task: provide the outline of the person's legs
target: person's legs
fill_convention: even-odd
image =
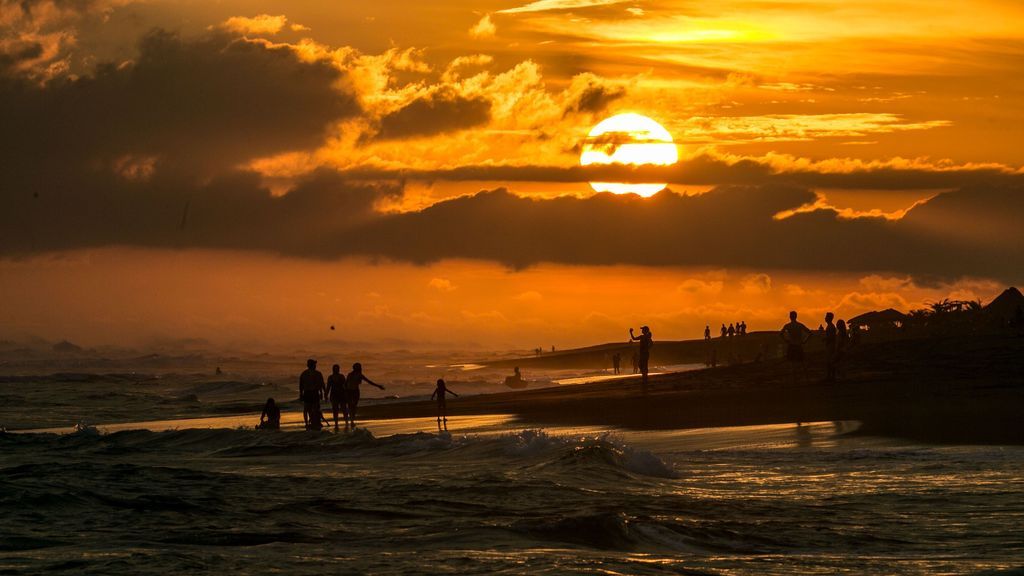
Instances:
[[[335,429],[338,429],[338,420],[340,408],[341,403],[342,403],[340,399],[336,397],[332,397],[331,400],[334,423]]]
[[[642,391],[646,394],[648,390],[648,385],[649,357],[643,355],[640,359],[639,366],[642,377]]]
[[[349,392],[349,415],[352,427],[355,427],[356,416],[357,408],[359,400],[359,390],[354,390]]]

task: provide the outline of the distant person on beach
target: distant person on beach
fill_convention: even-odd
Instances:
[[[335,431],[339,428],[338,423],[339,411],[342,412],[344,421],[347,428],[349,422],[346,395],[347,390],[345,374],[340,373],[340,365],[334,364],[332,367],[332,373],[328,376],[325,395],[330,399],[333,413]]]
[[[621,353],[615,353],[612,357],[613,369],[613,373],[617,375],[620,374]]]
[[[307,360],[307,369],[300,375],[299,382],[299,391],[300,399],[303,403],[303,415],[304,423],[308,425],[311,418],[312,411],[320,408],[320,401],[323,397],[325,383],[322,374],[316,368],[317,362],[314,358]]]
[[[637,355],[638,367],[642,376],[642,391],[646,394],[648,390],[648,383],[649,361],[650,349],[653,344],[653,336],[648,326],[642,326],[640,336],[634,335],[634,331],[631,327],[629,331],[631,341],[639,341],[639,349]]]
[[[740,335],[744,335],[743,336],[747,335],[747,326],[745,322],[746,321],[741,321],[740,328]]]
[[[360,397],[360,382],[366,382],[384,391],[384,386],[377,384],[365,376],[362,371],[362,364],[357,362],[353,364],[352,371],[346,376],[346,383],[348,411],[348,416],[352,427],[354,428],[357,408]]]
[[[804,346],[811,335],[811,331],[804,325],[797,321],[797,312],[792,310],[789,314],[790,322],[783,327],[780,334],[787,347],[786,356],[792,367],[792,378],[795,384],[797,371],[798,367],[801,368],[801,376],[806,369],[804,365]]]
[[[735,335],[735,328],[733,324],[730,324],[727,330],[727,335],[730,339],[731,338]]]
[[[273,398],[268,398],[263,408],[257,429],[276,430],[280,430],[280,419],[281,417],[280,410],[277,406]]]
[[[706,325],[704,332],[704,340],[707,341],[711,339],[711,333],[709,325]]]
[[[828,311],[825,316],[825,325],[824,340],[826,355],[826,369],[825,382],[834,382],[836,377],[837,347],[837,328],[834,322],[834,314]]]
[[[438,379],[436,383],[436,388],[431,397],[432,401],[436,397],[438,413],[437,419],[439,428],[440,430],[443,419],[444,429],[447,429],[446,406],[446,394],[451,394],[458,398],[458,394],[451,390],[447,389],[445,381],[442,379]]]
[[[722,339],[727,337],[727,329],[724,323],[721,326],[721,330],[720,330]]]
[[[837,379],[841,377],[842,367],[845,358],[846,350],[849,344],[849,332],[845,321],[841,319],[836,322],[837,333],[836,354],[836,375]]]

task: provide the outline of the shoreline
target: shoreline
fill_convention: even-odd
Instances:
[[[940,444],[993,444],[1024,445],[1024,339],[1005,335],[892,341],[862,345],[849,351],[839,383],[823,383],[824,357],[816,353],[808,356],[806,379],[793,383],[788,363],[778,360],[651,376],[649,394],[643,396],[639,376],[610,381],[448,399],[448,415],[512,414],[525,425],[580,426],[612,426],[635,430],[685,429],[823,421],[861,421],[859,434],[887,436]],[[360,408],[360,420],[437,416],[435,405],[429,401],[372,404]]]

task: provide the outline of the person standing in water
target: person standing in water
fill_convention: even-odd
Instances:
[[[332,367],[332,372],[327,379],[326,390],[326,395],[330,400],[332,408],[334,421],[334,429],[338,429],[338,422],[339,410],[343,413],[346,429],[348,426],[348,411],[346,397],[346,379],[344,374],[340,373],[340,365],[334,364]]]
[[[262,411],[259,424],[256,429],[275,430],[280,430],[280,410],[277,406],[273,398],[268,398]]]
[[[645,395],[648,390],[648,378],[650,349],[653,344],[652,334],[648,326],[642,326],[640,335],[635,337],[633,327],[629,331],[631,341],[639,341],[639,348],[637,356],[637,364],[642,377],[642,390]]]
[[[791,364],[792,372],[792,380],[795,384],[798,367],[801,371],[801,380],[806,370],[804,363],[804,346],[813,333],[804,325],[797,321],[797,312],[792,310],[789,314],[790,321],[781,329],[780,334],[787,346],[786,357]]]
[[[436,397],[438,413],[437,419],[439,431],[441,429],[443,420],[445,430],[447,430],[446,405],[446,394],[451,394],[458,398],[458,394],[451,390],[447,389],[445,381],[439,378],[436,382],[436,388],[431,397],[432,401]]]
[[[314,409],[319,411],[320,405],[320,401],[323,397],[324,387],[325,383],[322,374],[316,368],[317,362],[314,358],[307,360],[307,369],[300,375],[299,382],[299,393],[300,399],[303,403],[303,414],[304,422],[308,428]]]
[[[360,397],[360,387],[361,382],[366,382],[384,391],[384,386],[377,384],[365,376],[362,371],[362,364],[357,362],[353,364],[352,371],[346,376],[346,383],[348,412],[348,416],[351,427],[355,428],[355,420],[357,408]]]

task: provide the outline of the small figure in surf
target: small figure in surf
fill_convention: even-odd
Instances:
[[[437,419],[439,431],[441,429],[443,420],[443,426],[446,431],[447,429],[446,406],[446,394],[451,394],[458,398],[458,394],[451,390],[447,389],[445,381],[442,379],[438,379],[436,383],[436,388],[431,397],[432,401],[436,396],[438,414]]]
[[[514,369],[514,374],[505,378],[504,383],[507,386],[514,389],[526,388],[528,384],[524,379],[519,367],[517,365]]]
[[[785,325],[780,331],[780,335],[787,347],[786,354],[786,358],[790,362],[792,369],[791,376],[795,384],[798,367],[801,369],[801,380],[806,370],[804,363],[804,346],[813,333],[804,325],[797,321],[797,312],[792,310],[789,314],[790,322]]]
[[[704,332],[704,340],[708,342],[711,338],[711,331],[709,325],[706,325]]]
[[[642,377],[642,390],[645,395],[648,390],[648,376],[650,348],[653,344],[653,336],[648,326],[642,326],[640,336],[634,335],[634,330],[630,327],[630,341],[639,341],[639,349],[637,353],[637,365]]]
[[[346,388],[347,392],[346,396],[348,408],[348,417],[351,427],[355,429],[355,423],[356,413],[360,397],[360,383],[365,382],[378,388],[385,391],[385,387],[374,382],[364,375],[362,371],[362,364],[357,362],[353,364],[352,371],[346,376]]]
[[[617,375],[620,374],[621,353],[616,353],[612,355],[613,374]]]
[[[826,356],[826,369],[825,382],[834,382],[836,378],[836,370],[838,347],[838,333],[836,325],[833,323],[834,315],[832,312],[827,312],[825,316],[825,324],[824,340]]]
[[[273,398],[268,398],[263,408],[257,429],[272,430],[280,430],[280,423],[281,413]]]
[[[303,403],[303,415],[304,423],[308,426],[311,417],[312,411],[320,409],[320,400],[323,398],[325,385],[323,375],[316,368],[317,362],[314,358],[307,360],[307,369],[300,375],[299,382],[299,395],[300,399]]]
[[[339,428],[338,423],[339,411],[343,412],[343,418],[347,429],[349,423],[346,396],[346,392],[347,388],[345,375],[340,372],[340,365],[334,364],[332,367],[332,372],[327,379],[325,395],[330,399],[333,413],[335,431]]]

